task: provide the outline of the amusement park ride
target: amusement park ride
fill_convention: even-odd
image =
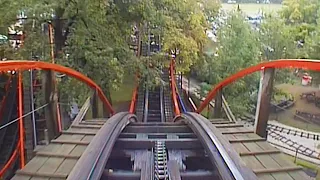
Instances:
[[[162,80],[166,82],[152,89],[143,83],[137,85],[133,91],[131,103],[127,112],[116,112],[98,85],[86,76],[72,69],[56,64],[53,57],[51,63],[40,61],[0,61],[0,72],[15,71],[14,76],[3,73],[0,79],[4,83],[2,91],[0,130],[0,176],[4,179],[27,180],[44,179],[95,180],[100,179],[139,180],[165,179],[169,180],[214,179],[225,180],[282,179],[295,180],[310,179],[300,167],[283,158],[280,151],[266,142],[267,134],[267,127],[275,68],[307,68],[313,70],[320,70],[320,62],[312,60],[280,60],[265,62],[240,71],[214,86],[204,101],[196,107],[178,85],[180,80],[176,75],[175,64],[175,58],[170,59],[170,67],[162,67]],[[222,93],[224,87],[245,76],[259,71],[263,74],[255,122],[254,126],[247,127],[239,121],[226,118],[222,115]],[[62,127],[64,123],[60,116],[56,86],[54,71],[79,79],[93,90],[93,96],[89,97],[70,126]],[[34,108],[33,93],[37,88],[45,94],[45,105]],[[214,99],[214,119],[207,119],[200,114]],[[29,72],[39,72],[43,74],[41,79],[32,79],[32,84],[23,83],[22,78],[32,78]],[[104,105],[105,116],[98,118],[98,98]],[[92,107],[93,119],[84,119],[84,115]],[[143,43],[135,41],[138,48],[133,48],[140,52]],[[41,108],[45,108],[43,114],[34,114]],[[45,140],[46,145],[39,146],[41,140]],[[150,54],[150,42],[153,38],[149,38],[148,53]],[[136,53],[142,56],[146,52]],[[39,133],[43,132],[42,138]]]

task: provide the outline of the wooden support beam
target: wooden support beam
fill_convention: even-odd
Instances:
[[[33,150],[36,142],[34,142],[34,132],[33,123],[32,114],[23,118],[24,119],[25,139],[26,160],[26,163],[30,161],[33,157],[34,155]],[[32,96],[30,87],[31,87],[32,84],[30,83],[24,83],[22,84],[23,90],[23,114],[26,114],[31,112],[31,103],[31,96]],[[31,77],[29,72],[24,72],[22,78],[30,81],[30,77]]]
[[[94,91],[94,93],[92,97],[92,102],[91,100],[92,104],[91,106],[92,108],[92,118],[98,118],[99,106],[98,95],[97,91]]]
[[[273,173],[284,172],[293,171],[302,170],[302,167],[296,166],[292,167],[279,167],[275,168],[261,169],[254,169],[254,171],[253,169],[254,173],[258,174],[269,173]]]
[[[251,142],[262,141],[266,141],[266,139],[262,138],[249,138],[251,139],[247,138],[243,138],[245,139],[230,139],[229,142],[232,143],[240,143]]]
[[[267,136],[267,123],[269,118],[270,110],[270,103],[272,95],[273,83],[275,69],[271,68],[266,68],[263,73],[259,91],[259,95],[257,105],[256,115],[255,122],[255,133],[264,138],[268,137]]]
[[[57,96],[55,92],[54,73],[53,71],[45,71],[43,74],[43,79],[42,77],[43,83],[41,84],[45,87],[43,87],[45,99],[45,102],[48,103],[48,104],[45,109],[46,127],[48,130],[49,140],[50,140],[58,136],[58,132],[57,113],[57,100],[58,102]]]
[[[75,155],[61,154],[49,152],[37,152],[36,155],[39,156],[51,157],[64,158],[74,159],[78,159],[82,156],[80,155]]]
[[[281,153],[281,151],[279,150],[262,150],[264,151],[259,151],[243,152],[239,153],[240,156],[249,156],[258,155],[273,154]]]
[[[222,89],[218,91],[215,97],[215,101],[214,112],[214,118],[220,118],[222,114]]]

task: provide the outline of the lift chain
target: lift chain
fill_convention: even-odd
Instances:
[[[154,167],[155,175],[155,180],[169,180],[167,165],[167,155],[165,145],[166,144],[162,141],[156,141],[155,144],[154,154],[155,158],[154,157],[155,169]]]

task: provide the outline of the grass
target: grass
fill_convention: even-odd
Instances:
[[[133,75],[130,75],[126,74],[122,84],[121,83],[119,87],[117,90],[113,90],[111,91],[112,105],[116,112],[124,111],[128,111],[129,109],[129,104],[131,100],[132,96],[133,89],[135,88],[135,79]],[[99,107],[98,117],[103,117],[103,105],[101,101],[99,101]],[[86,115],[85,119],[89,119],[92,118],[92,111],[90,107],[88,111],[86,114]]]
[[[257,14],[260,9],[265,13],[270,13],[279,11],[282,7],[282,5],[280,4],[239,4],[241,10],[247,14]],[[231,4],[223,3],[222,5],[222,9],[229,11],[233,10],[237,8],[238,4]]]
[[[115,108],[125,102],[131,101],[133,89],[135,88],[135,79],[133,75],[126,75],[124,80],[123,82],[117,90],[112,90],[111,92],[111,96],[113,104],[115,107]]]
[[[311,169],[318,172],[317,175],[316,180],[320,180],[320,169],[319,165],[303,160],[299,158],[297,158],[296,163],[298,165],[306,168]],[[294,162],[295,157],[287,154],[283,154],[284,157],[289,160],[293,162]]]

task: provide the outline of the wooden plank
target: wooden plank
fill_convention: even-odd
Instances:
[[[99,129],[103,126],[99,125],[84,125],[78,124],[80,125],[73,125],[70,127],[75,128],[84,128],[95,129]]]
[[[50,178],[44,177],[33,177],[29,180],[50,180]]]
[[[75,145],[73,144],[62,144],[60,148],[52,153],[58,153],[58,154],[62,153],[65,154],[69,154],[69,152],[71,152],[75,147]]]
[[[69,174],[74,167],[78,160],[74,159],[65,159],[61,164],[55,173],[62,174]]]
[[[222,134],[239,134],[248,133],[252,133],[255,131],[249,130],[241,130],[243,131],[240,130],[238,131],[221,131]]]
[[[240,153],[240,156],[250,156],[255,155],[270,154],[281,153],[281,151],[279,150],[261,150],[263,151],[258,151],[244,152]]]
[[[84,136],[84,138],[80,141],[84,141],[91,142],[91,140],[95,137],[91,135],[88,135]]]
[[[274,155],[270,155],[280,166],[285,167],[291,167],[295,166],[295,164],[287,159],[281,154],[272,154]],[[300,172],[299,172],[292,171],[288,172],[291,177],[296,180],[305,179],[307,178],[306,174],[304,172],[300,171]]]
[[[79,141],[65,140],[61,140],[55,139],[57,140],[52,140],[51,143],[56,143],[65,144],[69,144],[84,145],[89,145],[90,142],[86,141]]]
[[[10,179],[13,180],[30,180],[31,178],[31,176],[22,175],[18,175],[18,174],[14,176]]]
[[[84,152],[87,147],[88,146],[81,145],[77,145],[70,153],[70,155],[77,156],[81,156],[83,152]]]
[[[60,144],[50,144],[48,145],[43,147],[36,151],[37,152],[54,152],[58,150],[62,145]]]
[[[219,124],[215,125],[215,127],[220,129],[221,128],[233,128],[240,127],[244,127],[244,125],[240,124]]]
[[[268,155],[256,155],[255,157],[259,160],[264,167],[265,168],[254,168],[253,170],[256,174],[263,173],[269,173],[278,172],[274,170],[281,170],[281,166]],[[272,174],[272,175],[275,179],[286,180],[290,180],[292,179],[289,175],[288,173],[275,173],[277,174]],[[244,143],[245,146],[251,151],[262,151],[263,149],[255,143]],[[285,172],[283,171],[278,171],[281,172]],[[248,136],[250,136],[249,134]]]
[[[60,135],[57,139],[54,140],[71,140],[80,141],[84,136],[85,135],[75,134],[64,134]]]
[[[33,176],[37,177],[41,177],[56,178],[62,178],[66,179],[68,175],[69,174],[57,174],[43,173],[35,172],[37,173],[26,172],[22,170],[18,170],[16,173],[16,174],[21,175]]]
[[[52,157],[50,157],[42,166],[37,172],[38,173],[52,174],[57,170],[60,165],[64,160],[64,158]]]
[[[94,135],[98,132],[84,131],[70,130],[66,130],[68,131],[62,131],[62,134],[66,134],[79,135]]]
[[[260,179],[258,180],[275,180],[273,176],[269,173],[270,174],[266,173],[268,174],[259,174],[256,176]]]
[[[105,122],[101,122],[87,121],[83,121],[78,124],[83,125],[101,125],[101,128],[103,124],[104,126]]]
[[[302,167],[294,166],[296,167],[279,167],[275,168],[261,169],[254,169],[254,172],[258,174],[263,173],[272,173],[272,174],[275,178],[280,180],[285,179],[289,179],[291,180],[292,178],[292,177],[288,175],[288,171],[293,171],[302,170]],[[277,175],[285,175],[285,177],[276,177],[274,176],[279,176]],[[283,174],[279,174],[282,172],[283,172]]]
[[[246,138],[242,138],[244,139],[237,139],[229,140],[230,143],[239,143],[252,142],[261,141],[265,141],[265,139],[263,138],[250,138],[252,139]]]
[[[65,158],[72,159],[77,159],[81,157],[82,156],[76,155],[62,154],[47,152],[37,152],[36,155],[38,156],[53,157]]]
[[[48,159],[48,157],[39,157],[38,156],[34,157],[31,161],[29,161],[23,169],[23,171],[28,172],[37,172],[41,167]]]

